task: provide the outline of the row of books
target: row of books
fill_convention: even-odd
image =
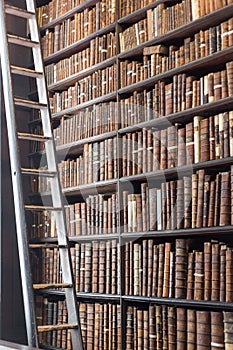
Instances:
[[[193,164],[201,162],[233,156],[233,141],[230,135],[230,131],[233,125],[233,112],[227,112],[206,118],[197,116],[193,117],[193,121],[188,123],[183,127],[178,126],[177,124],[169,126],[165,129],[155,131],[144,128],[140,131],[123,135],[121,139],[122,155],[122,176],[128,176],[174,167],[179,167],[188,164]]]
[[[73,18],[69,18],[63,22],[55,26],[53,32],[51,29],[47,29],[41,39],[42,49],[44,57],[46,57],[82,39],[104,27],[109,25],[115,22],[115,17],[116,11],[115,4],[115,0],[108,0],[99,2],[92,8],[85,8],[84,11],[75,13]]]
[[[231,192],[233,188],[232,177],[232,172],[224,172],[209,176],[207,171],[201,169],[191,176],[185,176],[177,180],[163,182],[156,187],[149,187],[147,183],[141,183],[141,192],[138,194],[130,194],[129,191],[123,191],[124,230],[124,232],[139,232],[151,230],[162,230],[195,228],[219,226],[231,225],[233,221],[231,215],[232,197]]]
[[[90,67],[116,55],[116,38],[115,33],[111,32],[107,34],[100,37],[97,37],[91,40],[89,47],[79,52],[74,54],[68,58],[65,58],[56,63],[51,64],[45,67],[45,69],[48,85],[50,85],[61,80],[69,77]]]
[[[194,16],[188,14],[192,14],[192,10],[187,8],[190,4],[190,0],[183,0],[182,2],[174,3],[170,4],[170,2],[160,3],[153,9],[149,9],[147,12],[147,18],[139,21],[126,29],[120,34],[120,48],[121,52],[123,52],[141,44],[156,37],[166,33],[192,21]]]
[[[37,8],[38,25],[41,27],[50,22],[54,19],[57,18],[65,13],[69,11],[84,1],[82,0],[70,0],[69,2],[66,0],[52,0],[47,4],[43,6]]]
[[[93,293],[120,294],[120,273],[119,269],[120,253],[120,245],[114,240],[110,241],[94,241],[80,244],[76,243],[75,246],[70,248],[71,254],[71,258],[73,270],[75,286],[76,291],[87,293]],[[40,260],[38,256],[32,256],[33,269],[35,269],[36,283],[51,284],[63,283],[61,270],[59,250],[56,248],[45,248],[41,253]]]
[[[233,219],[231,212],[232,202],[232,169],[228,172],[221,172],[214,175],[208,175],[208,171],[202,169],[189,176],[185,176],[177,180],[162,182],[159,186],[155,187],[147,183],[142,183],[140,193],[133,194],[126,190],[122,192],[123,200],[123,232],[143,232],[147,231],[209,227],[232,225]],[[118,197],[116,193],[108,196],[100,195],[90,195],[84,202],[66,206],[66,211],[69,234],[71,236],[99,234],[116,233],[119,223],[118,210]],[[52,237],[56,237],[53,221],[49,214],[34,213],[31,220],[31,227],[30,229],[32,237],[39,237],[43,236]]]
[[[80,104],[112,92],[116,91],[116,86],[117,82],[116,77],[116,64],[105,69],[99,70],[75,83],[75,85],[69,87],[68,89],[61,92],[56,92],[50,99],[50,106],[53,113],[55,113],[68,108],[74,107]]]
[[[220,25],[196,32],[193,37],[184,38],[183,42],[177,46],[173,45],[168,45],[166,46],[162,44],[144,48],[143,53],[143,61],[128,61],[128,60],[120,62],[121,76],[121,88],[143,80],[158,74],[160,74],[188,63],[220,51],[233,45],[233,35],[232,31],[233,25],[233,20],[232,18],[227,21],[221,23]]]
[[[172,82],[166,83],[161,80],[155,83],[154,89],[149,90],[145,90],[141,92],[133,91],[132,96],[121,100],[120,106],[122,118],[121,119],[121,127],[124,127],[171,114],[176,113],[202,105],[223,99],[232,95],[233,91],[233,85],[232,74],[233,62],[231,61],[226,64],[226,69],[220,71],[207,74],[201,77],[188,75],[184,73],[175,75],[172,78]],[[129,105],[135,107],[129,109]]]
[[[124,250],[125,272],[125,295],[135,295],[148,297],[173,298],[192,300],[199,300],[229,302],[233,302],[233,250],[229,245],[215,241],[200,243],[197,248],[194,243],[187,239],[176,239],[175,243],[167,242],[158,244],[151,239],[147,240],[144,239],[140,242],[130,241],[125,243]]]
[[[121,350],[121,324],[120,319],[121,315],[120,310],[120,305],[116,304],[100,303],[80,303],[79,308],[81,328],[84,347],[85,350],[96,350],[100,349],[111,350]],[[37,321],[43,324],[50,324],[65,323],[60,320],[67,320],[67,313],[66,306],[64,301],[54,301],[44,298],[44,302],[39,298],[37,302],[37,307],[40,312],[41,318]],[[70,335],[70,332],[66,330],[60,331],[51,331],[46,335],[42,333],[40,343],[44,345],[51,345],[57,348],[72,350]]]
[[[108,180],[116,178],[118,174],[117,169],[117,141],[116,137],[108,139],[90,144],[85,144],[84,147],[83,155],[78,156],[76,159],[69,159],[65,160],[58,164],[61,181],[62,188],[78,186],[82,184],[92,183],[94,182]],[[48,191],[50,187],[49,186],[49,180],[41,177],[38,180],[38,191],[41,192]]]
[[[153,39],[188,23],[216,10],[221,8],[224,5],[214,4],[214,1],[201,1],[199,5],[199,0],[183,0],[182,2],[174,3],[165,2],[159,4],[153,9],[149,9],[147,12],[147,18],[134,24],[120,33],[120,46],[121,52],[128,50],[149,40],[153,40]],[[233,1],[229,0],[228,5]]]
[[[126,0],[121,0],[119,3],[120,13],[120,17],[122,17],[126,16],[139,9],[143,8],[148,5],[153,3],[153,0],[131,1],[130,2]]]
[[[68,117],[67,116],[60,119],[60,123],[58,127],[53,130],[55,141],[57,146],[66,144],[101,134],[113,131],[118,129],[118,108],[119,104],[115,102],[107,102],[105,103],[97,104],[87,108],[83,109],[75,114]]]
[[[71,204],[65,207],[66,211],[66,215],[68,226],[68,231],[70,236],[88,235],[99,234],[117,233],[117,229],[119,224],[119,216],[118,212],[119,208],[118,199],[118,195],[114,193],[115,194],[101,195],[102,194],[94,195],[90,195],[86,198],[85,202],[79,203]]]
[[[36,296],[35,304],[36,310],[37,324],[38,326],[43,325],[52,325],[68,323],[68,317],[66,305],[65,301],[60,300],[55,302],[46,298],[40,296]],[[71,337],[70,330],[54,330],[46,332],[39,333],[39,340],[40,344],[53,346],[59,348],[72,350]]]
[[[232,349],[232,338],[233,336],[231,324],[233,316],[232,312],[205,311],[181,308],[176,308],[172,306],[149,305],[149,308],[144,308],[133,306],[128,306],[127,310],[126,333],[126,344],[125,349],[131,350],[154,349],[160,350],[165,349],[173,350],[177,349],[182,350],[199,350],[203,349],[210,350],[218,350],[219,348],[227,350]]]

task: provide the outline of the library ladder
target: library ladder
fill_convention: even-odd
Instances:
[[[47,87],[46,82],[42,55],[34,0],[25,0],[22,9],[8,4],[1,0],[0,9],[0,27],[1,33],[0,38],[2,79],[10,157],[12,183],[14,200],[15,216],[18,246],[26,325],[28,344],[34,347],[39,347],[39,333],[57,330],[70,330],[73,350],[82,350],[83,346],[78,309],[75,290],[65,218],[64,208],[57,164],[56,160],[55,147],[52,130]],[[63,282],[59,284],[33,284],[30,269],[30,258],[26,224],[26,210],[53,211],[57,235],[57,246],[59,250],[62,277]],[[68,314],[68,322],[64,324],[48,325],[37,325],[34,298],[34,291],[46,288],[63,288]],[[51,190],[51,206],[26,204],[23,197],[22,175],[42,176],[49,178]],[[22,156],[19,150],[19,140],[23,140],[44,143],[47,166],[46,170],[22,168],[21,164]],[[19,132],[17,128],[16,108],[37,110],[41,117],[42,134]],[[38,97],[37,102],[24,98],[16,97],[13,90],[14,86],[13,75],[20,75],[22,79],[35,78]],[[32,50],[34,68],[30,70],[26,67],[16,66],[11,63],[13,59],[10,55],[10,45],[16,45],[22,49]],[[13,18],[17,17],[25,23],[30,34],[30,40],[28,36],[24,37],[9,33],[7,19],[9,15]]]

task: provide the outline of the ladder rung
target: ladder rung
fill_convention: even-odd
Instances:
[[[63,245],[48,243],[43,243],[45,244],[40,243],[36,243],[34,244],[29,244],[29,248],[32,249],[49,249],[47,248],[51,249],[55,248],[62,249],[67,249],[68,247],[67,245]]]
[[[37,78],[41,78],[43,77],[43,73],[42,72],[38,72],[34,70],[29,69],[24,67],[22,67],[11,65],[11,72],[14,74],[21,75],[29,77]]]
[[[70,324],[61,324],[57,325],[53,325],[39,326],[37,328],[39,333],[44,332],[48,332],[54,330],[59,330],[74,329],[78,329],[79,327],[78,325]]]
[[[12,6],[8,4],[6,4],[5,7],[5,12],[8,14],[14,15],[20,17],[26,18],[28,19],[33,17],[34,15],[35,17],[35,13],[27,11],[24,9],[18,8],[14,6]]]
[[[7,34],[9,44],[10,43],[15,44],[27,47],[35,47],[39,45],[39,43],[31,40],[27,38],[22,37],[10,34]]]
[[[37,141],[41,142],[45,142],[51,139],[51,138],[46,136],[34,134],[26,133],[20,133],[20,132],[17,134],[19,139],[24,140]]]
[[[46,170],[38,169],[33,169],[21,168],[21,170],[22,174],[27,175],[35,175],[47,177],[55,177],[53,176],[57,173],[55,172]]]
[[[73,286],[72,284],[64,283],[59,283],[55,284],[33,284],[33,288],[37,290],[45,289],[62,288],[72,288]]]
[[[14,98],[14,101],[17,106],[21,106],[29,108],[38,109],[44,109],[48,107],[46,106],[48,105],[44,104],[34,101],[18,98]]]
[[[36,210],[40,211],[41,210],[56,211],[60,211],[62,209],[58,207],[47,206],[43,206],[31,205],[26,205],[23,207],[27,210]]]

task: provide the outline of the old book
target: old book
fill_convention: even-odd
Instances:
[[[181,350],[185,350],[186,349],[187,339],[187,310],[183,308],[177,308],[176,311],[177,328],[177,332],[176,343],[177,349]]]
[[[182,239],[176,239],[175,256],[175,298],[186,298],[187,288],[187,282],[186,278],[187,272],[187,253],[186,240]]]
[[[220,203],[220,198],[221,180],[221,173],[220,173],[216,175],[216,179],[215,194],[215,202],[214,219],[214,226],[218,226],[219,225],[219,221]]]
[[[164,267],[163,284],[163,288],[162,297],[169,297],[169,286],[170,262],[170,255],[172,246],[170,242],[166,242],[165,245],[164,263]]]
[[[220,245],[217,241],[217,243],[214,242],[212,245],[212,274],[211,293],[211,300],[217,301],[218,299],[219,301],[220,293]]]
[[[159,256],[159,247],[156,245],[154,245],[153,248],[153,266],[152,283],[152,295],[157,295],[158,287],[158,274]]]
[[[194,162],[196,163],[200,162],[200,127],[201,117],[197,116],[195,116],[193,120],[194,126]]]
[[[157,295],[158,297],[162,297],[163,295],[163,289],[164,275],[165,251],[165,246],[162,242],[161,244],[159,244],[158,262],[158,286]]]
[[[194,280],[194,299],[197,300],[203,300],[204,296],[204,253],[202,252],[197,251],[195,254]]]
[[[148,266],[148,244],[147,240],[143,240],[142,243],[142,296],[147,296],[148,280],[148,272],[147,274]]]
[[[212,276],[212,250],[211,243],[209,242],[205,242],[204,245],[204,300],[211,300],[211,294]]]
[[[224,329],[224,342],[225,348],[226,350],[230,350],[232,347],[233,340],[232,323],[233,317],[233,313],[229,311],[223,311]]]
[[[225,301],[226,299],[226,255],[227,245],[225,244],[221,244],[220,249],[220,301]]]
[[[219,349],[220,348],[224,348],[224,340],[223,313],[221,312],[212,312],[210,313],[211,319],[211,348],[215,350]]]
[[[194,124],[195,123],[191,122],[187,124],[186,125],[186,134],[185,132],[186,138],[186,163],[189,164],[193,164],[194,162]]]
[[[233,298],[233,280],[232,282],[233,276],[233,252],[230,248],[226,250],[226,302],[232,302]]]
[[[231,221],[231,205],[230,186],[230,176],[229,172],[225,172],[221,174],[221,181],[220,200],[220,216],[219,225],[221,226],[230,225]]]
[[[205,227],[207,226],[208,222],[209,209],[210,193],[210,175],[205,175],[204,180],[204,187],[203,204],[203,222],[202,226]]]
[[[177,179],[177,229],[182,229],[184,226],[184,181],[183,179],[179,179],[178,181]]]
[[[210,316],[210,312],[206,311],[196,311],[196,328],[197,334],[196,338],[197,346],[197,350],[202,349],[208,346],[210,346],[211,340],[211,329]]]
[[[168,56],[168,47],[162,44],[158,45],[146,47],[143,50],[143,55],[148,55],[159,54]]]
[[[196,310],[188,309],[187,312],[187,350],[195,350],[196,348]]]
[[[156,316],[155,312],[156,306],[152,305],[149,305],[149,349],[153,349],[156,348]]]
[[[196,227],[198,228],[202,227],[203,223],[203,213],[204,195],[204,182],[205,170],[202,169],[198,171],[198,186],[197,209],[197,216]]]
[[[188,255],[187,276],[187,293],[186,297],[189,301],[190,300],[194,299],[194,274],[195,260],[195,256],[194,252],[189,252]]]

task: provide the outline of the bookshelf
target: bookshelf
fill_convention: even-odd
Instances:
[[[171,1],[145,1],[139,4],[122,0],[69,2],[69,9],[61,1],[38,2],[44,57],[49,88],[55,139],[64,194],[66,198],[66,210],[73,267],[86,349],[117,349],[174,349],[231,348],[233,342],[230,324],[233,313],[233,250],[232,239],[233,141],[232,137],[233,117],[232,49],[233,37],[233,4],[230,0],[202,1],[195,0]],[[31,243],[57,244],[52,215],[46,212],[29,218],[32,229]],[[45,301],[38,300],[43,317],[50,323],[66,315],[62,303],[63,291],[44,290]],[[42,252],[35,249],[33,259],[36,276],[54,282],[59,281],[59,265],[56,249],[48,247],[44,252],[44,266],[37,266],[36,256]],[[54,347],[70,348],[69,334],[56,334],[51,332],[47,338],[43,337],[42,341]],[[43,199],[49,198],[49,184],[40,179],[39,183],[34,183],[30,197],[32,201],[41,194]],[[35,147],[30,156],[31,161],[38,161],[44,151]],[[29,124],[39,132],[38,119]]]

